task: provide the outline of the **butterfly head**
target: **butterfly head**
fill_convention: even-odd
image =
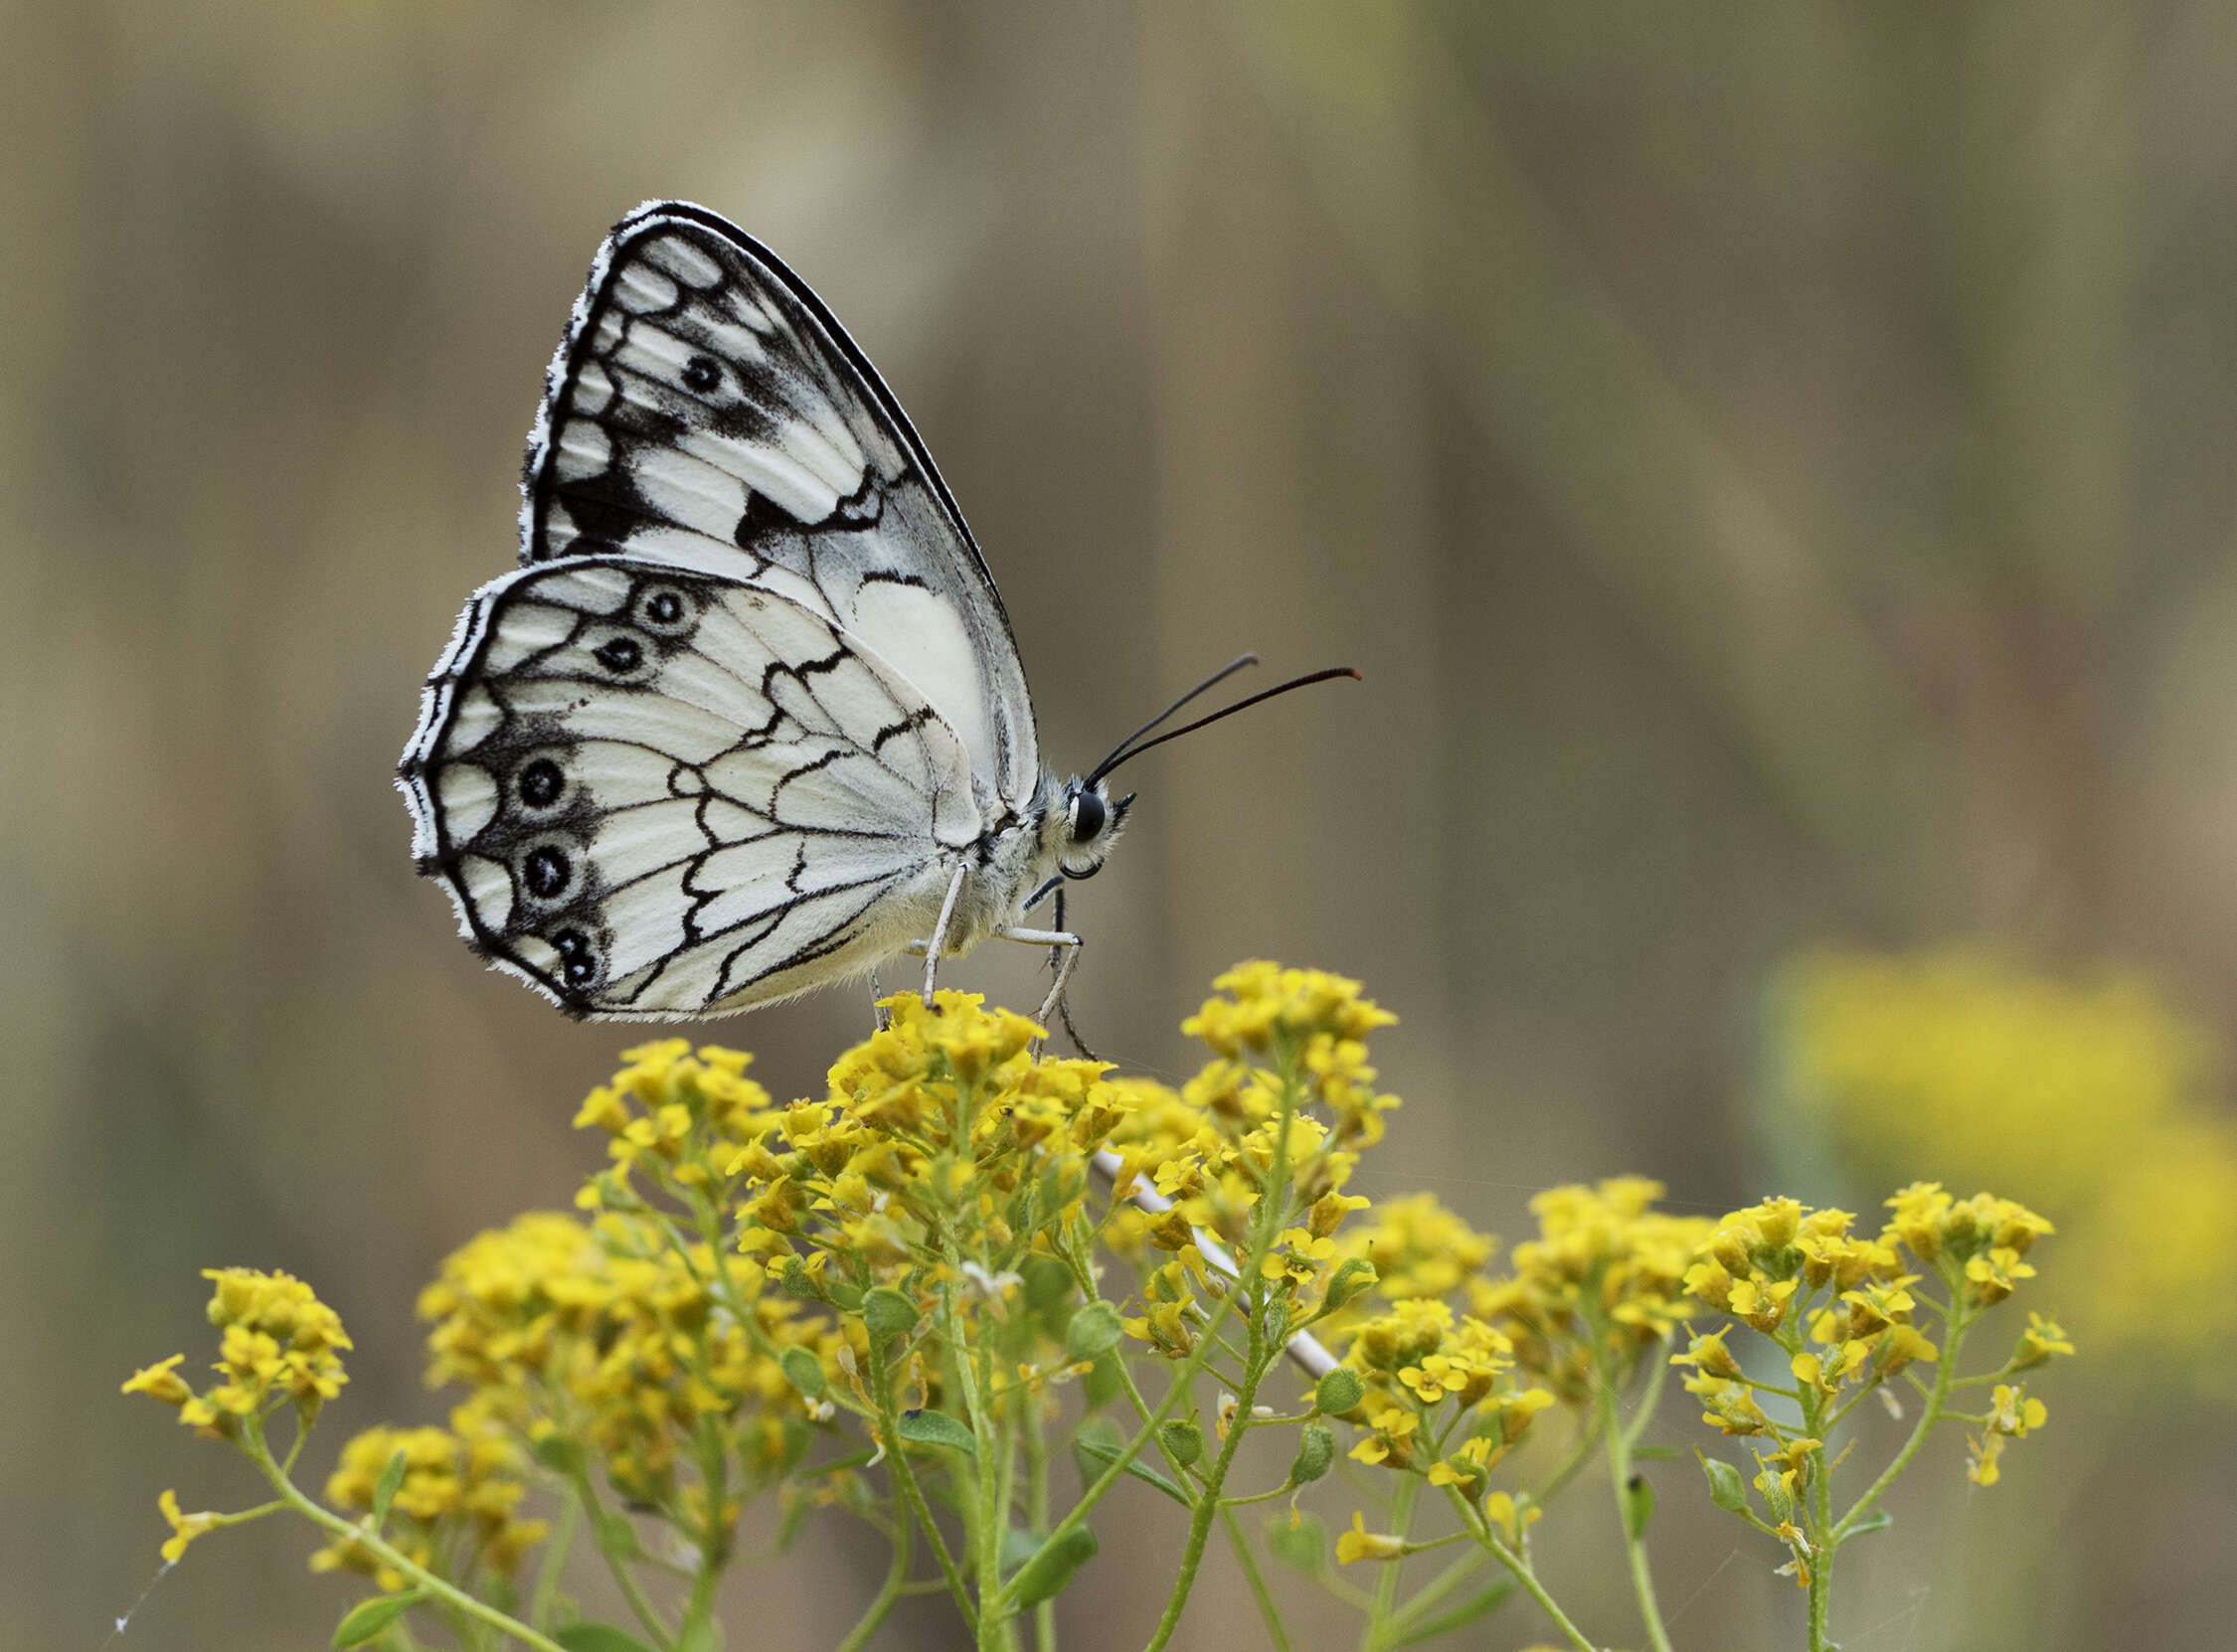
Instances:
[[[1099,872],[1122,832],[1134,793],[1113,800],[1104,781],[1073,778],[1064,784],[1061,810],[1052,822],[1056,830],[1059,869],[1067,879],[1085,879]]]

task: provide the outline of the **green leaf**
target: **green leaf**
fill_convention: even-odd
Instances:
[[[1696,1454],[1708,1480],[1712,1502],[1718,1507],[1734,1513],[1748,1512],[1749,1504],[1745,1483],[1739,1470],[1724,1460],[1705,1455],[1697,1450]]]
[[[1359,1373],[1347,1367],[1338,1366],[1326,1373],[1316,1385],[1314,1400],[1315,1407],[1324,1414],[1340,1416],[1356,1408],[1364,1399],[1365,1385]]]
[[[1842,1541],[1886,1529],[1894,1524],[1892,1515],[1883,1508],[1876,1508],[1851,1526],[1843,1536]]]
[[[540,1464],[558,1474],[571,1478],[585,1470],[587,1461],[583,1446],[577,1439],[554,1432],[538,1439],[532,1448],[534,1457]]]
[[[1123,1390],[1119,1362],[1111,1355],[1096,1362],[1081,1384],[1085,1404],[1090,1410],[1100,1409],[1119,1397]]]
[[[955,1417],[937,1410],[915,1409],[901,1412],[897,1420],[897,1430],[904,1440],[916,1444],[946,1447],[975,1453],[977,1441],[969,1427]]]
[[[427,1597],[425,1589],[416,1588],[393,1594],[385,1594],[361,1601],[344,1616],[333,1633],[331,1645],[336,1648],[354,1648],[370,1642],[382,1633],[395,1621]]]
[[[1118,1310],[1108,1301],[1098,1301],[1083,1307],[1072,1319],[1066,1333],[1066,1353],[1075,1362],[1095,1361],[1111,1353],[1118,1345],[1122,1329]]]
[[[1323,1297],[1324,1306],[1330,1310],[1341,1307],[1378,1283],[1378,1274],[1370,1261],[1356,1256],[1343,1260],[1332,1275]]]
[[[1443,1614],[1409,1627],[1394,1645],[1403,1647],[1431,1639],[1471,1623],[1502,1604],[1517,1586],[1513,1578],[1507,1577],[1492,1584],[1474,1596]]]
[[[805,1398],[812,1400],[820,1399],[826,1388],[826,1377],[820,1361],[809,1349],[795,1345],[784,1350],[778,1360],[784,1375],[792,1387]]]
[[[570,1652],[651,1652],[644,1643],[620,1628],[599,1622],[578,1622],[548,1632],[551,1639]]]
[[[1322,1570],[1326,1551],[1325,1532],[1319,1518],[1308,1512],[1292,1512],[1270,1516],[1264,1531],[1269,1550],[1278,1561],[1293,1569],[1310,1573]]]
[[[1054,1313],[1069,1301],[1074,1282],[1071,1268],[1058,1257],[1042,1254],[1027,1258],[1021,1269],[1023,1299],[1029,1311],[1046,1316]]]
[[[1053,1543],[1046,1546],[1018,1571],[1012,1585],[1016,1604],[1021,1608],[1031,1607],[1054,1596],[1069,1584],[1081,1567],[1096,1556],[1099,1546],[1092,1530],[1083,1525],[1071,1528]]]
[[[631,1559],[641,1554],[641,1546],[634,1526],[623,1514],[605,1510],[597,1517],[596,1538],[602,1552],[617,1559]]]
[[[1200,1425],[1188,1418],[1171,1418],[1160,1425],[1160,1439],[1163,1447],[1173,1460],[1185,1467],[1199,1460],[1203,1452],[1204,1440]]]
[[[392,1455],[385,1467],[376,1488],[371,1509],[372,1530],[378,1535],[384,1527],[393,1502],[404,1481],[408,1463],[407,1453],[401,1446]]]
[[[868,1291],[863,1298],[862,1313],[867,1328],[873,1337],[881,1341],[909,1333],[916,1327],[920,1316],[917,1304],[910,1296],[895,1287],[880,1285]]]
[[[1321,1423],[1307,1423],[1301,1431],[1298,1450],[1289,1473],[1290,1484],[1300,1486],[1317,1480],[1326,1474],[1333,1461],[1336,1441],[1331,1430]]]
[[[1651,1482],[1641,1473],[1634,1472],[1625,1484],[1622,1495],[1623,1514],[1628,1535],[1635,1543],[1642,1537],[1653,1512],[1655,1496]]]
[[[1034,1555],[1045,1540],[1044,1534],[1013,1526],[1006,1531],[999,1561],[999,1572],[1006,1578]]]
[[[1194,1502],[1177,1484],[1142,1464],[1138,1459],[1126,1463],[1124,1472],[1154,1487],[1185,1508],[1194,1509]],[[1076,1451],[1107,1467],[1119,1460],[1123,1448],[1109,1444],[1100,1439],[1090,1438],[1084,1431],[1074,1442]],[[1083,1476],[1092,1480],[1101,1476],[1082,1463]]]

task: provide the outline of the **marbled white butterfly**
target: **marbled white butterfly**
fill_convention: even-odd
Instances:
[[[1039,900],[1100,869],[1124,828],[1131,796],[1111,797],[1110,770],[1152,743],[1153,720],[1087,776],[1060,779],[1040,762],[1030,700],[1007,615],[977,547],[922,442],[878,374],[812,291],[759,243],[705,208],[669,202],[642,205],[605,238],[552,365],[525,458],[519,570],[476,591],[426,688],[419,725],[399,766],[421,871],[444,884],[472,946],[579,1017],[662,1020],[736,1013],[924,952],[928,965],[995,936],[1061,949],[1045,1016],[1057,1006],[1080,941],[1062,928],[1026,924]]]

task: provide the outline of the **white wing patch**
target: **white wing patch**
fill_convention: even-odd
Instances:
[[[446,883],[474,944],[578,1014],[651,1018],[725,1013],[793,993],[891,950],[891,931],[946,881],[940,867],[983,833],[966,743],[911,682],[818,612],[749,582],[619,558],[565,562],[512,575],[477,593],[435,678],[399,779],[414,810],[422,867]],[[687,282],[703,270],[678,253],[659,278]]]
[[[1041,778],[1031,708],[1002,603],[953,502],[891,394],[812,292],[752,239],[702,208],[655,202],[624,219],[602,246],[550,375],[523,476],[522,561],[623,556],[765,584],[863,643],[908,680],[960,738],[981,791],[996,812],[1023,813]]]

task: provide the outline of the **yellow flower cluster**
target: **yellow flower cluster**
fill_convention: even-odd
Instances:
[[[361,1515],[375,1509],[378,1488],[397,1453],[403,1453],[406,1467],[393,1496],[384,1536],[401,1554],[440,1575],[454,1576],[476,1565],[508,1577],[549,1529],[543,1520],[520,1520],[516,1511],[525,1494],[523,1452],[513,1434],[495,1422],[477,1401],[455,1409],[451,1428],[371,1428],[350,1439],[325,1490],[330,1504]],[[346,1569],[372,1575],[382,1588],[393,1591],[406,1587],[407,1578],[354,1539],[337,1539],[311,1557],[313,1570]]]
[[[592,1090],[575,1117],[577,1128],[597,1127],[606,1132],[615,1172],[592,1187],[582,1204],[596,1206],[599,1192],[617,1197],[632,1170],[643,1169],[680,1187],[713,1187],[722,1177],[714,1160],[762,1135],[777,1115],[765,1088],[745,1075],[751,1055],[710,1045],[694,1052],[688,1040],[672,1039],[645,1044],[621,1053],[625,1065],[608,1083]]]
[[[1782,1344],[1797,1381],[1831,1396],[1851,1382],[1878,1384],[1916,1361],[1937,1361],[1941,1351],[1911,1323],[1918,1302],[1909,1289],[1921,1275],[1903,1270],[1895,1226],[1878,1239],[1853,1236],[1854,1216],[1838,1210],[1810,1210],[1793,1199],[1775,1198],[1724,1218],[1683,1276],[1687,1294]],[[1724,1340],[1730,1327],[1700,1337],[1671,1363],[1695,1368],[1685,1386],[1705,1404],[1704,1420],[1730,1434],[1767,1433],[1771,1425]],[[1806,1338],[1796,1318],[1807,1312]],[[1904,1196],[1897,1196],[1901,1222]]]
[[[782,1350],[801,1346],[834,1369],[840,1333],[826,1321],[803,1318],[797,1304],[762,1290],[761,1268],[700,1242],[679,1253],[660,1225],[644,1218],[606,1212],[590,1226],[561,1214],[533,1213],[471,1240],[448,1258],[419,1301],[421,1317],[433,1322],[429,1338],[430,1384],[457,1380],[471,1388],[485,1412],[536,1439],[558,1434],[597,1453],[616,1487],[633,1500],[667,1507],[677,1497],[677,1468],[707,1424],[738,1433],[736,1449],[769,1472],[785,1458],[785,1419],[805,1416],[807,1404],[781,1369]],[[750,1326],[719,1305],[712,1287],[720,1261],[756,1314]]]
[[[1352,1338],[1345,1362],[1366,1380],[1365,1394],[1345,1418],[1368,1430],[1349,1453],[1357,1461],[1402,1469],[1414,1466],[1425,1438],[1442,1451],[1451,1425],[1439,1425],[1437,1408],[1450,1399],[1461,1409],[1474,1408],[1465,1438],[1449,1459],[1430,1470],[1435,1485],[1479,1480],[1520,1438],[1531,1417],[1553,1400],[1543,1389],[1516,1392],[1499,1384],[1513,1366],[1512,1347],[1504,1335],[1475,1317],[1458,1316],[1447,1303],[1430,1298],[1408,1298],[1361,1323]]]
[[[1106,1143],[1119,1161],[1117,1187],[1121,1196],[1143,1187],[1171,1205],[1159,1214],[1117,1206],[1102,1236],[1119,1255],[1139,1261],[1152,1249],[1173,1252],[1177,1260],[1149,1274],[1147,1311],[1126,1323],[1130,1333],[1175,1358],[1193,1344],[1185,1323],[1196,1307],[1189,1280],[1202,1272],[1194,1235],[1208,1233],[1238,1251],[1247,1245],[1264,1191],[1279,1162],[1289,1185],[1287,1214],[1302,1218],[1281,1228],[1261,1265],[1264,1277],[1282,1282],[1296,1306],[1291,1321],[1316,1313],[1328,1282],[1360,1249],[1338,1230],[1369,1201],[1341,1192],[1363,1150],[1380,1140],[1396,1098],[1377,1092],[1364,1038],[1396,1019],[1361,995],[1359,982],[1327,973],[1249,962],[1217,978],[1219,991],[1182,1028],[1205,1043],[1214,1058],[1178,1090],[1140,1078],[1110,1083],[1124,1105]]]
[[[2154,1353],[2203,1355],[2205,1370],[2237,1334],[2237,1128],[2229,1119],[2226,1055],[2211,1032],[2177,1010],[2151,982],[2131,973],[2058,978],[1988,950],[1955,948],[1907,954],[1826,949],[1790,967],[1783,995],[1784,1095],[1866,1170],[1898,1174],[1923,1163],[1968,1181],[2015,1188],[2060,1210],[2072,1237],[2062,1262],[2066,1292],[2094,1334]]]
[[[258,1415],[276,1404],[292,1402],[306,1425],[348,1380],[339,1354],[352,1346],[339,1318],[305,1283],[285,1273],[227,1267],[203,1271],[216,1285],[207,1310],[210,1322],[221,1331],[220,1359],[213,1368],[223,1380],[198,1396],[178,1372],[183,1353],[138,1372],[121,1386],[124,1393],[142,1393],[179,1408],[181,1422],[208,1437],[230,1438],[238,1433],[242,1418]]]
[[[1540,1194],[1531,1201],[1539,1235],[1513,1247],[1511,1276],[1469,1283],[1470,1308],[1510,1339],[1518,1367],[1550,1385],[1556,1396],[1574,1404],[1590,1401],[1603,1380],[1617,1380],[1638,1354],[1669,1336],[1673,1325],[1692,1311],[1680,1292],[1686,1269],[1710,1227],[1705,1221],[1655,1210],[1662,1184],[1640,1177],[1618,1177],[1590,1186],[1569,1184]]]
[[[1362,995],[1360,982],[1323,971],[1283,967],[1262,960],[1243,963],[1214,979],[1214,988],[1227,996],[1211,998],[1181,1026],[1183,1034],[1200,1039],[1219,1059],[1199,1082],[1237,1074],[1246,1059],[1263,1064],[1292,1060],[1310,1076],[1315,1098],[1330,1110],[1336,1141],[1346,1146],[1372,1146],[1383,1134],[1382,1114],[1398,1106],[1397,1098],[1375,1091],[1376,1070],[1366,1064],[1366,1037],[1380,1027],[1396,1024],[1397,1018]]]

